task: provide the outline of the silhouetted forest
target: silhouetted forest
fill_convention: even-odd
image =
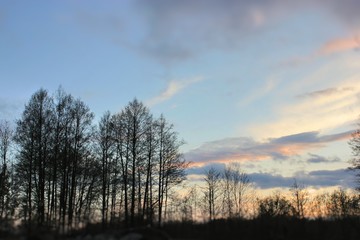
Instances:
[[[105,112],[98,123],[94,122],[95,116],[84,102],[59,88],[53,95],[49,94],[47,90],[41,89],[34,93],[26,105],[20,118],[14,123],[2,120],[0,124],[0,152],[1,156],[0,187],[0,236],[11,238],[25,235],[39,239],[70,238],[96,236],[121,238],[130,234],[141,234],[146,239],[166,239],[170,237],[182,239],[338,239],[360,239],[360,194],[355,191],[340,189],[311,196],[307,188],[295,180],[287,194],[276,192],[270,196],[262,197],[257,195],[251,180],[238,164],[229,164],[222,173],[212,168],[204,173],[203,185],[182,185],[186,177],[185,171],[189,164],[180,152],[183,142],[174,128],[163,116],[155,117],[145,105],[136,99],[130,102],[118,113]],[[355,156],[351,168],[359,170],[360,142],[360,132],[356,131],[350,144]]]

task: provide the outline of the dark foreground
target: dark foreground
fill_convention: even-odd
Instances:
[[[22,230],[22,232],[4,231],[0,232],[0,239],[11,240],[15,240],[19,239],[24,240],[60,240],[64,239],[107,240],[153,240],[182,239],[220,239],[224,240],[231,239],[262,239],[266,240],[297,239],[301,240],[305,239],[309,240],[313,239],[338,240],[336,239],[356,240],[360,239],[360,218],[353,218],[337,220],[306,220],[282,218],[280,219],[265,219],[243,220],[236,219],[232,220],[217,220],[213,222],[204,224],[185,222],[178,222],[168,223],[160,229],[147,227],[142,227],[130,229],[109,228],[104,231],[99,225],[91,225],[83,229],[71,232],[65,235],[61,235],[49,230]]]

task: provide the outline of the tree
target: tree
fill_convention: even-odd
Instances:
[[[356,189],[360,191],[360,128],[358,129],[352,133],[352,137],[350,141],[349,140],[349,144],[352,150],[353,157],[350,161],[351,165],[350,169],[357,171],[356,178],[357,187]],[[360,124],[359,123],[359,128],[360,126]]]
[[[211,168],[205,173],[204,182],[205,180],[204,198],[204,199],[206,203],[206,207],[208,212],[209,220],[210,221],[214,220],[216,217],[218,209],[218,207],[216,203],[219,196],[220,180],[221,174],[216,169],[212,168]]]
[[[15,136],[15,140],[19,147],[19,160],[17,170],[23,180],[26,200],[25,201],[25,218],[31,223],[32,220],[33,204],[34,203],[36,210],[37,223],[42,226],[45,221],[45,197],[46,169],[49,164],[52,144],[51,134],[50,134],[53,129],[54,118],[53,113],[53,101],[45,89],[39,89],[31,98],[29,102],[25,107],[21,120],[17,120],[17,127]]]
[[[60,88],[52,97],[46,90],[41,89],[34,93],[26,105],[21,117],[16,123],[14,140],[17,152],[15,167],[9,166],[8,157],[11,134],[7,125],[0,124],[0,150],[1,156],[0,171],[0,219],[18,212],[24,223],[42,226],[51,226],[64,231],[93,220],[100,216],[103,224],[114,223],[114,219],[124,220],[127,226],[146,223],[153,224],[154,220],[161,224],[166,213],[168,197],[172,188],[184,181],[187,164],[179,150],[183,142],[179,140],[178,135],[163,116],[154,120],[148,108],[142,103],[135,99],[126,106],[121,112],[114,115],[107,111],[100,120],[96,131],[92,123],[94,115],[86,104],[79,99],[75,99]],[[18,202],[15,198],[20,200],[21,206],[15,211]]]
[[[101,119],[99,123],[99,129],[97,134],[97,138],[98,144],[100,148],[101,168],[102,176],[102,206],[101,210],[102,214],[102,223],[104,227],[107,224],[108,220],[109,201],[110,193],[111,174],[113,170],[112,161],[114,153],[114,140],[112,128],[113,127],[112,118],[110,112],[106,112]]]
[[[23,203],[21,213],[26,221],[31,224],[35,219],[38,225],[51,225],[65,227],[66,223],[70,228],[75,218],[78,223],[85,208],[90,208],[85,204],[94,202],[87,198],[95,196],[92,193],[97,174],[90,175],[91,169],[97,167],[93,160],[94,156],[92,147],[93,131],[92,121],[94,116],[86,105],[81,100],[77,100],[60,89],[54,98],[48,94],[46,90],[40,88],[31,98],[26,106],[21,119],[17,121],[15,140],[18,150],[16,168],[16,173],[19,179],[20,197]]]
[[[240,165],[236,164],[229,164],[225,169],[223,175],[223,179],[222,183],[223,187],[223,203],[224,213],[229,217],[242,217],[244,210],[244,204],[246,201],[246,195],[251,185],[250,180],[247,174],[241,171]]]
[[[295,178],[294,182],[295,183],[291,186],[290,191],[292,194],[292,200],[295,211],[295,215],[299,218],[304,218],[305,214],[305,206],[308,201],[308,193],[306,189],[303,185],[299,185]]]
[[[273,196],[270,196],[263,199],[259,201],[258,210],[260,218],[261,217],[287,217],[292,215],[294,211],[293,207],[289,201],[284,197],[279,194],[281,193],[277,193]]]
[[[329,215],[330,217],[335,218],[344,218],[354,216],[359,216],[360,212],[360,198],[358,194],[351,194],[342,189],[337,189],[339,190],[336,190],[329,196],[327,204]]]
[[[0,123],[0,155],[1,159],[0,172],[0,219],[3,221],[7,221],[9,216],[9,210],[12,211],[10,205],[15,199],[11,199],[12,177],[12,171],[9,170],[8,158],[10,150],[10,147],[12,143],[13,132],[8,121],[2,120]]]
[[[184,143],[178,139],[178,134],[173,129],[173,125],[168,123],[162,115],[155,123],[157,127],[158,149],[157,163],[158,181],[158,225],[160,226],[162,222],[162,215],[166,216],[168,196],[169,192],[172,187],[177,185],[181,183],[185,178],[185,170],[188,165],[182,155],[179,151],[179,147]]]
[[[123,123],[126,129],[126,141],[127,145],[126,154],[126,164],[129,168],[124,170],[130,172],[130,176],[126,179],[130,184],[130,225],[133,226],[135,225],[135,215],[141,212],[141,205],[142,197],[141,190],[142,174],[144,171],[143,167],[142,167],[144,163],[143,148],[144,139],[146,135],[147,129],[149,127],[148,123],[151,116],[147,107],[146,107],[140,102],[136,99],[135,99],[127,105],[123,111]]]

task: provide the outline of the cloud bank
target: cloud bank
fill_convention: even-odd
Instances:
[[[219,163],[264,160],[272,159],[275,160],[284,160],[302,153],[307,150],[315,149],[323,147],[328,143],[348,139],[350,138],[353,131],[348,131],[336,134],[328,135],[322,135],[318,132],[314,131],[284,136],[277,138],[271,138],[263,142],[259,142],[247,137],[229,138],[205,143],[198,148],[192,150],[186,153],[185,156],[187,160],[199,165],[211,162],[217,162]]]
[[[262,172],[248,174],[250,180],[254,185],[256,187],[261,189],[280,188],[289,188],[293,185],[295,178],[297,182],[309,187],[314,187],[318,188],[325,187],[332,187],[337,186],[347,188],[354,188],[356,185],[355,179],[356,173],[347,169],[338,169],[334,170],[319,170],[307,172],[301,171],[296,173],[290,177],[285,177],[279,174],[266,173]],[[191,176],[198,181],[202,179],[200,176],[203,176],[211,167],[221,173],[225,169],[226,165],[222,163],[211,163],[200,167],[193,167],[186,170],[186,173]],[[200,177],[194,178],[197,174]]]

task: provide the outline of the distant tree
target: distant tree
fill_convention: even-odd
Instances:
[[[343,189],[339,189],[331,193],[329,197],[327,202],[329,217],[337,219],[342,218],[344,218],[354,216],[359,216],[360,212],[360,198],[358,194],[352,194],[348,192]]]
[[[308,202],[308,192],[304,186],[297,183],[296,179],[295,179],[293,184],[290,189],[291,195],[292,193],[292,201],[294,208],[295,212],[295,216],[299,218],[304,218],[305,216],[306,203]]]
[[[281,193],[275,193],[275,195],[267,197],[263,199],[259,200],[258,211],[260,217],[285,217],[292,216],[292,215],[294,211],[293,207],[289,200],[288,200],[283,196],[279,194]]]
[[[13,172],[9,165],[9,156],[11,144],[12,144],[13,132],[9,122],[1,119],[0,124],[0,155],[1,159],[0,172],[0,221],[8,222],[9,215],[14,211],[10,204],[16,202],[16,199],[12,199],[12,185],[14,184],[12,180]]]
[[[350,161],[351,165],[350,169],[351,169],[357,172],[356,176],[356,180],[357,186],[356,188],[359,192],[360,190],[360,125],[359,123],[359,128],[354,132],[352,133],[352,137],[350,141],[349,140],[349,144],[352,150],[353,157]]]
[[[220,187],[221,173],[216,170],[217,169],[211,168],[205,173],[204,182],[205,180],[205,185],[203,193],[204,193],[204,205],[208,213],[209,221],[215,220],[218,210],[217,200],[219,196]]]
[[[326,219],[329,215],[328,203],[329,195],[328,193],[319,193],[315,195],[309,200],[309,201],[307,205],[308,215],[309,218],[320,219]]]
[[[240,165],[236,164],[229,164],[225,169],[223,174],[222,187],[223,204],[224,213],[229,217],[242,217],[244,211],[244,207],[246,200],[246,195],[250,188],[251,184],[250,180],[247,174],[240,170]]]
[[[197,220],[198,216],[197,214],[198,210],[200,204],[199,203],[200,199],[198,195],[199,194],[198,190],[198,186],[196,185],[195,185],[191,187],[190,188],[187,195],[189,200],[189,204],[191,209],[192,216],[191,214],[191,220]]]

